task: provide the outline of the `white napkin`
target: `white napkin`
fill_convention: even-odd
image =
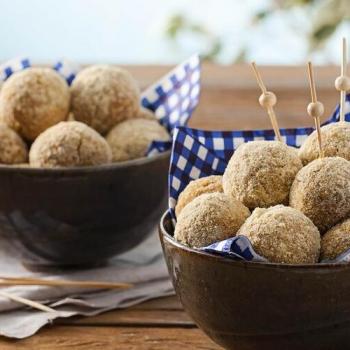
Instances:
[[[94,315],[117,308],[126,308],[150,299],[174,294],[168,275],[157,235],[155,231],[146,241],[134,249],[111,260],[108,266],[100,267],[87,270],[68,270],[40,273],[30,272],[23,267],[13,247],[3,241],[0,250],[0,257],[1,275],[15,277],[32,277],[81,280],[90,280],[133,283],[134,287],[127,290],[105,290],[87,289],[71,287],[21,286],[2,288],[3,291],[16,295],[42,302],[58,311],[57,313],[48,313],[26,308],[22,305],[4,298],[0,296],[0,335],[18,339],[30,336],[37,332],[41,327],[59,317],[68,317],[76,315],[82,315],[87,316]]]

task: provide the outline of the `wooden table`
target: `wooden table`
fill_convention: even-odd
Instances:
[[[150,301],[129,309],[110,312],[95,317],[64,320],[56,322],[54,326],[48,326],[33,337],[21,341],[0,340],[0,350],[19,350],[23,349],[34,350],[95,350],[99,349],[108,350],[184,350],[203,349],[207,350],[222,349],[217,346],[200,331],[185,313],[175,297],[169,297]]]
[[[19,341],[0,340],[0,350],[24,349],[43,350],[85,349],[90,350],[99,349],[108,350],[117,349],[126,350],[207,349],[220,349],[200,331],[186,314],[175,297],[169,297],[147,302],[129,309],[110,312],[96,317],[59,320],[52,326],[47,327],[31,338]],[[219,67],[211,65],[203,65],[202,93],[200,105],[191,121],[191,126],[206,129],[237,129],[270,128],[268,118],[257,102],[260,93],[249,66],[241,66]],[[278,100],[276,112],[281,127],[290,127],[312,125],[312,120],[306,115],[305,108],[310,99],[307,80],[306,67],[262,67],[261,72],[268,88],[277,94]],[[319,100],[325,104],[325,119],[333,110],[338,100],[338,94],[334,88],[334,80],[339,72],[338,67],[324,67],[315,69],[315,74]],[[142,87],[147,86],[168,71],[170,67],[128,67],[140,82]]]

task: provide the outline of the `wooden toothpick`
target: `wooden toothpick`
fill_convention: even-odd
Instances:
[[[8,293],[4,291],[0,291],[0,296],[22,304],[26,305],[39,310],[42,311],[52,313],[57,313],[57,311],[45,305],[35,301],[25,298],[21,297]]]
[[[266,109],[268,114],[276,137],[278,141],[283,142],[281,136],[277,120],[276,115],[273,108],[277,101],[276,95],[273,92],[267,91],[266,87],[264,84],[260,74],[254,61],[251,64],[258,84],[262,92],[261,96],[259,98],[259,102],[262,107]]]
[[[91,281],[86,281],[64,280],[54,280],[34,278],[18,277],[4,277],[0,276],[0,286],[20,286],[18,285],[39,286],[66,287],[88,288],[105,289],[127,289],[132,287],[132,284],[115,282]]]
[[[314,79],[313,72],[312,63],[308,61],[308,75],[310,87],[311,94],[311,98],[312,102],[307,106],[307,111],[310,117],[314,118],[315,125],[317,132],[318,141],[319,149],[319,156],[320,158],[324,157],[324,155],[322,147],[322,142],[320,122],[320,117],[323,115],[324,111],[324,107],[322,103],[318,101],[317,100],[317,96]]]
[[[346,73],[347,59],[347,43],[346,38],[343,38],[342,43],[342,54],[341,71],[341,75],[335,79],[335,87],[339,92],[340,90],[340,117],[339,121],[344,123],[345,119],[345,111],[344,111],[346,96],[346,92],[350,90],[350,79],[347,75]]]

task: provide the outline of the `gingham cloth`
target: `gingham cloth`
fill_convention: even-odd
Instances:
[[[175,127],[181,126],[185,126],[198,104],[200,92],[200,82],[201,68],[199,56],[196,54],[177,66],[151,86],[141,93],[141,104],[146,108],[154,112],[158,121],[162,125],[172,134]],[[0,66],[0,81],[4,81],[14,73],[32,66],[29,58],[19,57],[6,62]],[[69,85],[71,84],[80,69],[80,66],[66,59],[55,62],[52,68],[62,75]],[[148,157],[171,149],[171,141],[164,141],[154,140],[150,145],[146,153]]]
[[[208,246],[198,249],[205,252],[235,260],[240,260],[258,262],[268,262],[268,260],[255,252],[250,241],[247,237],[240,235],[228,239],[214,243]],[[323,260],[319,263],[325,264],[330,263],[350,263],[350,249],[345,252],[341,254],[333,260]]]
[[[215,243],[207,247],[201,248],[199,249],[206,252],[236,260],[240,260],[260,262],[267,262],[267,259],[261,256],[255,252],[248,238],[244,236],[238,235],[238,236],[225,240]]]
[[[143,92],[141,96],[141,102],[144,107],[154,112],[157,119],[171,134],[176,127],[187,125],[188,121],[199,102],[200,90],[200,82],[201,68],[199,56],[197,54],[192,56],[187,60],[173,69],[173,70]],[[150,146],[147,152],[148,156],[171,149],[171,141],[167,142],[159,141],[155,140]]]
[[[27,57],[17,57],[6,62],[0,65],[0,80],[3,82],[9,78],[12,74],[30,67],[32,66],[31,60]],[[51,67],[54,69],[60,74],[61,74],[66,81],[70,85],[73,80],[80,69],[80,67],[72,62],[65,59],[58,61]]]
[[[222,175],[226,168],[228,162],[232,155],[239,145],[249,141],[260,140],[273,140],[275,139],[273,130],[231,131],[208,131],[193,129],[186,127],[177,127],[174,132],[170,167],[168,183],[169,189],[169,211],[173,219],[174,226],[176,222],[175,208],[179,194],[181,193],[190,181],[203,177],[211,175]],[[210,246],[203,249],[209,252],[219,254],[228,257],[248,260],[261,261],[261,257],[256,254],[252,248],[251,245],[237,237]],[[291,129],[281,129],[281,134],[285,142],[289,145],[295,147],[300,147],[307,137],[314,129],[312,128],[295,128]],[[350,94],[346,96],[345,113],[345,117],[346,121],[350,121]],[[339,104],[332,116],[323,125],[335,122],[339,120]],[[350,252],[336,259],[337,262],[350,261]]]

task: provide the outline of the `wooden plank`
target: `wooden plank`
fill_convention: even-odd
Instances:
[[[84,318],[86,317],[79,317],[64,319],[57,319],[54,324],[94,326],[131,326],[129,325],[140,326],[167,327],[186,327],[188,328],[195,327],[194,323],[191,319],[185,312],[181,304],[176,296],[171,296],[169,297],[159,298],[139,304],[127,309],[111,311],[100,315]]]
[[[197,128],[227,130],[245,130],[255,128],[259,129],[270,128],[269,120],[257,100],[260,93],[249,65],[242,65],[220,66],[209,64],[203,64],[202,93],[200,103],[190,122],[190,126]],[[310,100],[306,71],[306,66],[287,67],[283,66],[263,66],[259,67],[267,87],[276,93],[278,100],[276,111],[280,127],[312,126],[313,121],[306,115],[306,107]],[[319,100],[325,104],[325,114],[323,120],[329,117],[338,101],[338,93],[334,87],[334,81],[339,72],[338,67],[332,66],[316,67],[315,72]],[[157,67],[145,66],[127,66],[143,87],[147,86],[169,70],[170,66]]]
[[[253,88],[259,91],[256,84],[250,65],[246,64],[228,65],[218,65],[205,62],[202,66],[202,81],[205,87],[215,87],[219,86],[226,88],[244,90]],[[302,86],[307,86],[307,68],[305,63],[305,66],[259,66],[259,69],[268,88],[273,89],[297,90]],[[124,65],[123,67],[129,70],[135,77],[143,88],[149,85],[168,72],[175,66],[172,65]],[[339,66],[330,65],[326,66],[315,66],[315,76],[317,80],[317,84],[320,89],[334,89],[334,83],[335,79],[339,74],[340,70]]]
[[[176,350],[216,350],[223,349],[216,345],[198,329],[193,329],[173,328],[169,329],[159,328],[134,328],[130,327],[126,328],[122,327],[115,328],[107,327],[78,327],[57,326],[51,331],[49,326],[43,330],[40,335],[19,341],[0,340],[0,350],[67,350],[87,350],[118,350],[163,350],[167,349]]]
[[[146,302],[136,305],[130,308],[131,309],[148,310],[150,309],[155,310],[183,310],[183,308],[178,298],[174,295],[175,296],[166,297],[150,300]]]
[[[120,310],[104,313],[100,315],[84,318],[78,318],[58,319],[55,324],[73,325],[75,326],[79,325],[90,326],[124,326],[157,327],[175,327],[192,328],[196,327],[194,323],[186,313],[182,310],[143,310],[127,309],[125,310]]]

